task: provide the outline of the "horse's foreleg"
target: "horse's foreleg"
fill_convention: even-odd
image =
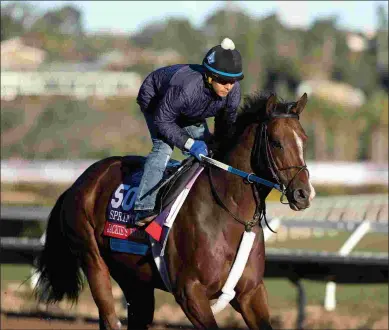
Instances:
[[[182,282],[178,289],[174,294],[177,302],[181,307],[188,318],[196,328],[201,329],[214,329],[218,328],[217,324],[211,309],[209,300],[206,295],[206,288],[200,284],[198,280],[189,280],[184,276],[182,276]]]
[[[100,325],[100,329],[121,329],[121,324],[115,312],[114,303],[110,278],[110,274],[107,266],[100,254],[96,241],[93,239],[89,241],[88,251],[85,256],[83,267],[83,270],[87,278],[93,298],[99,311]]]
[[[127,282],[121,285],[127,302],[128,330],[133,329],[148,329],[151,325],[153,321],[154,311],[155,305],[154,288],[149,285],[145,285],[138,281],[134,280],[131,278],[127,278]]]
[[[270,324],[270,318],[268,305],[267,298],[267,294],[265,286],[262,280],[259,285],[251,291],[245,294],[241,294],[234,298],[231,302],[232,307],[237,311],[241,313],[243,318],[250,329],[271,330],[273,329]]]

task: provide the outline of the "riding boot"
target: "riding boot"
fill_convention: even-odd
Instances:
[[[135,225],[139,227],[142,227],[148,224],[157,217],[158,213],[153,210],[143,210],[145,211],[140,211],[136,214],[135,221]]]

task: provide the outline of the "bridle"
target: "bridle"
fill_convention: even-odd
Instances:
[[[289,204],[289,202],[284,202],[284,197],[289,190],[291,185],[295,179],[302,171],[306,170],[309,177],[309,172],[306,164],[302,165],[294,166],[290,166],[279,169],[276,164],[270,146],[267,129],[269,120],[273,119],[284,118],[293,118],[299,120],[299,115],[295,113],[280,113],[276,114],[272,113],[269,117],[260,124],[257,129],[254,145],[251,156],[253,166],[256,170],[256,172],[267,170],[269,170],[271,174],[274,181],[279,184],[281,189],[281,193],[280,202],[283,204]],[[286,186],[282,183],[279,177],[279,173],[283,171],[291,170],[292,169],[298,169],[298,170],[289,181]],[[265,162],[259,161],[263,155],[266,160]]]
[[[254,142],[251,154],[251,164],[255,172],[260,173],[264,171],[270,171],[271,175],[278,185],[281,193],[280,202],[283,204],[289,204],[289,202],[284,203],[283,198],[289,190],[291,185],[300,172],[306,170],[309,177],[309,172],[306,164],[299,166],[290,166],[279,169],[276,164],[273,155],[271,151],[268,137],[267,126],[268,121],[272,119],[285,118],[294,118],[299,120],[299,115],[295,113],[280,113],[276,114],[272,114],[258,125]],[[255,173],[248,174],[245,180],[246,183],[252,184],[253,195],[256,202],[256,208],[252,220],[246,221],[241,219],[230,211],[218,194],[211,175],[211,167],[208,167],[208,173],[212,192],[214,197],[220,206],[224,209],[237,221],[244,225],[246,231],[250,231],[257,223],[264,219],[266,224],[271,231],[274,232],[269,225],[266,218],[266,208],[265,201],[260,199],[259,192],[259,184],[250,180],[250,175]],[[282,183],[277,173],[292,169],[298,169],[298,170],[286,186]],[[260,161],[262,156],[264,156],[266,160],[265,162]],[[261,144],[263,140],[265,144]]]

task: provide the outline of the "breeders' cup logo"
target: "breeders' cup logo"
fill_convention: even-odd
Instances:
[[[211,64],[215,62],[215,51],[213,51],[207,58],[208,63]]]

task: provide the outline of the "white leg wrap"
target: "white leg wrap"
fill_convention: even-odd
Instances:
[[[225,308],[231,300],[235,297],[235,293],[234,289],[236,286],[243,272],[247,262],[256,234],[253,231],[249,232],[245,231],[237,253],[237,255],[231,270],[229,274],[226,282],[222,289],[222,294],[218,299],[211,307],[213,314],[216,314]]]

